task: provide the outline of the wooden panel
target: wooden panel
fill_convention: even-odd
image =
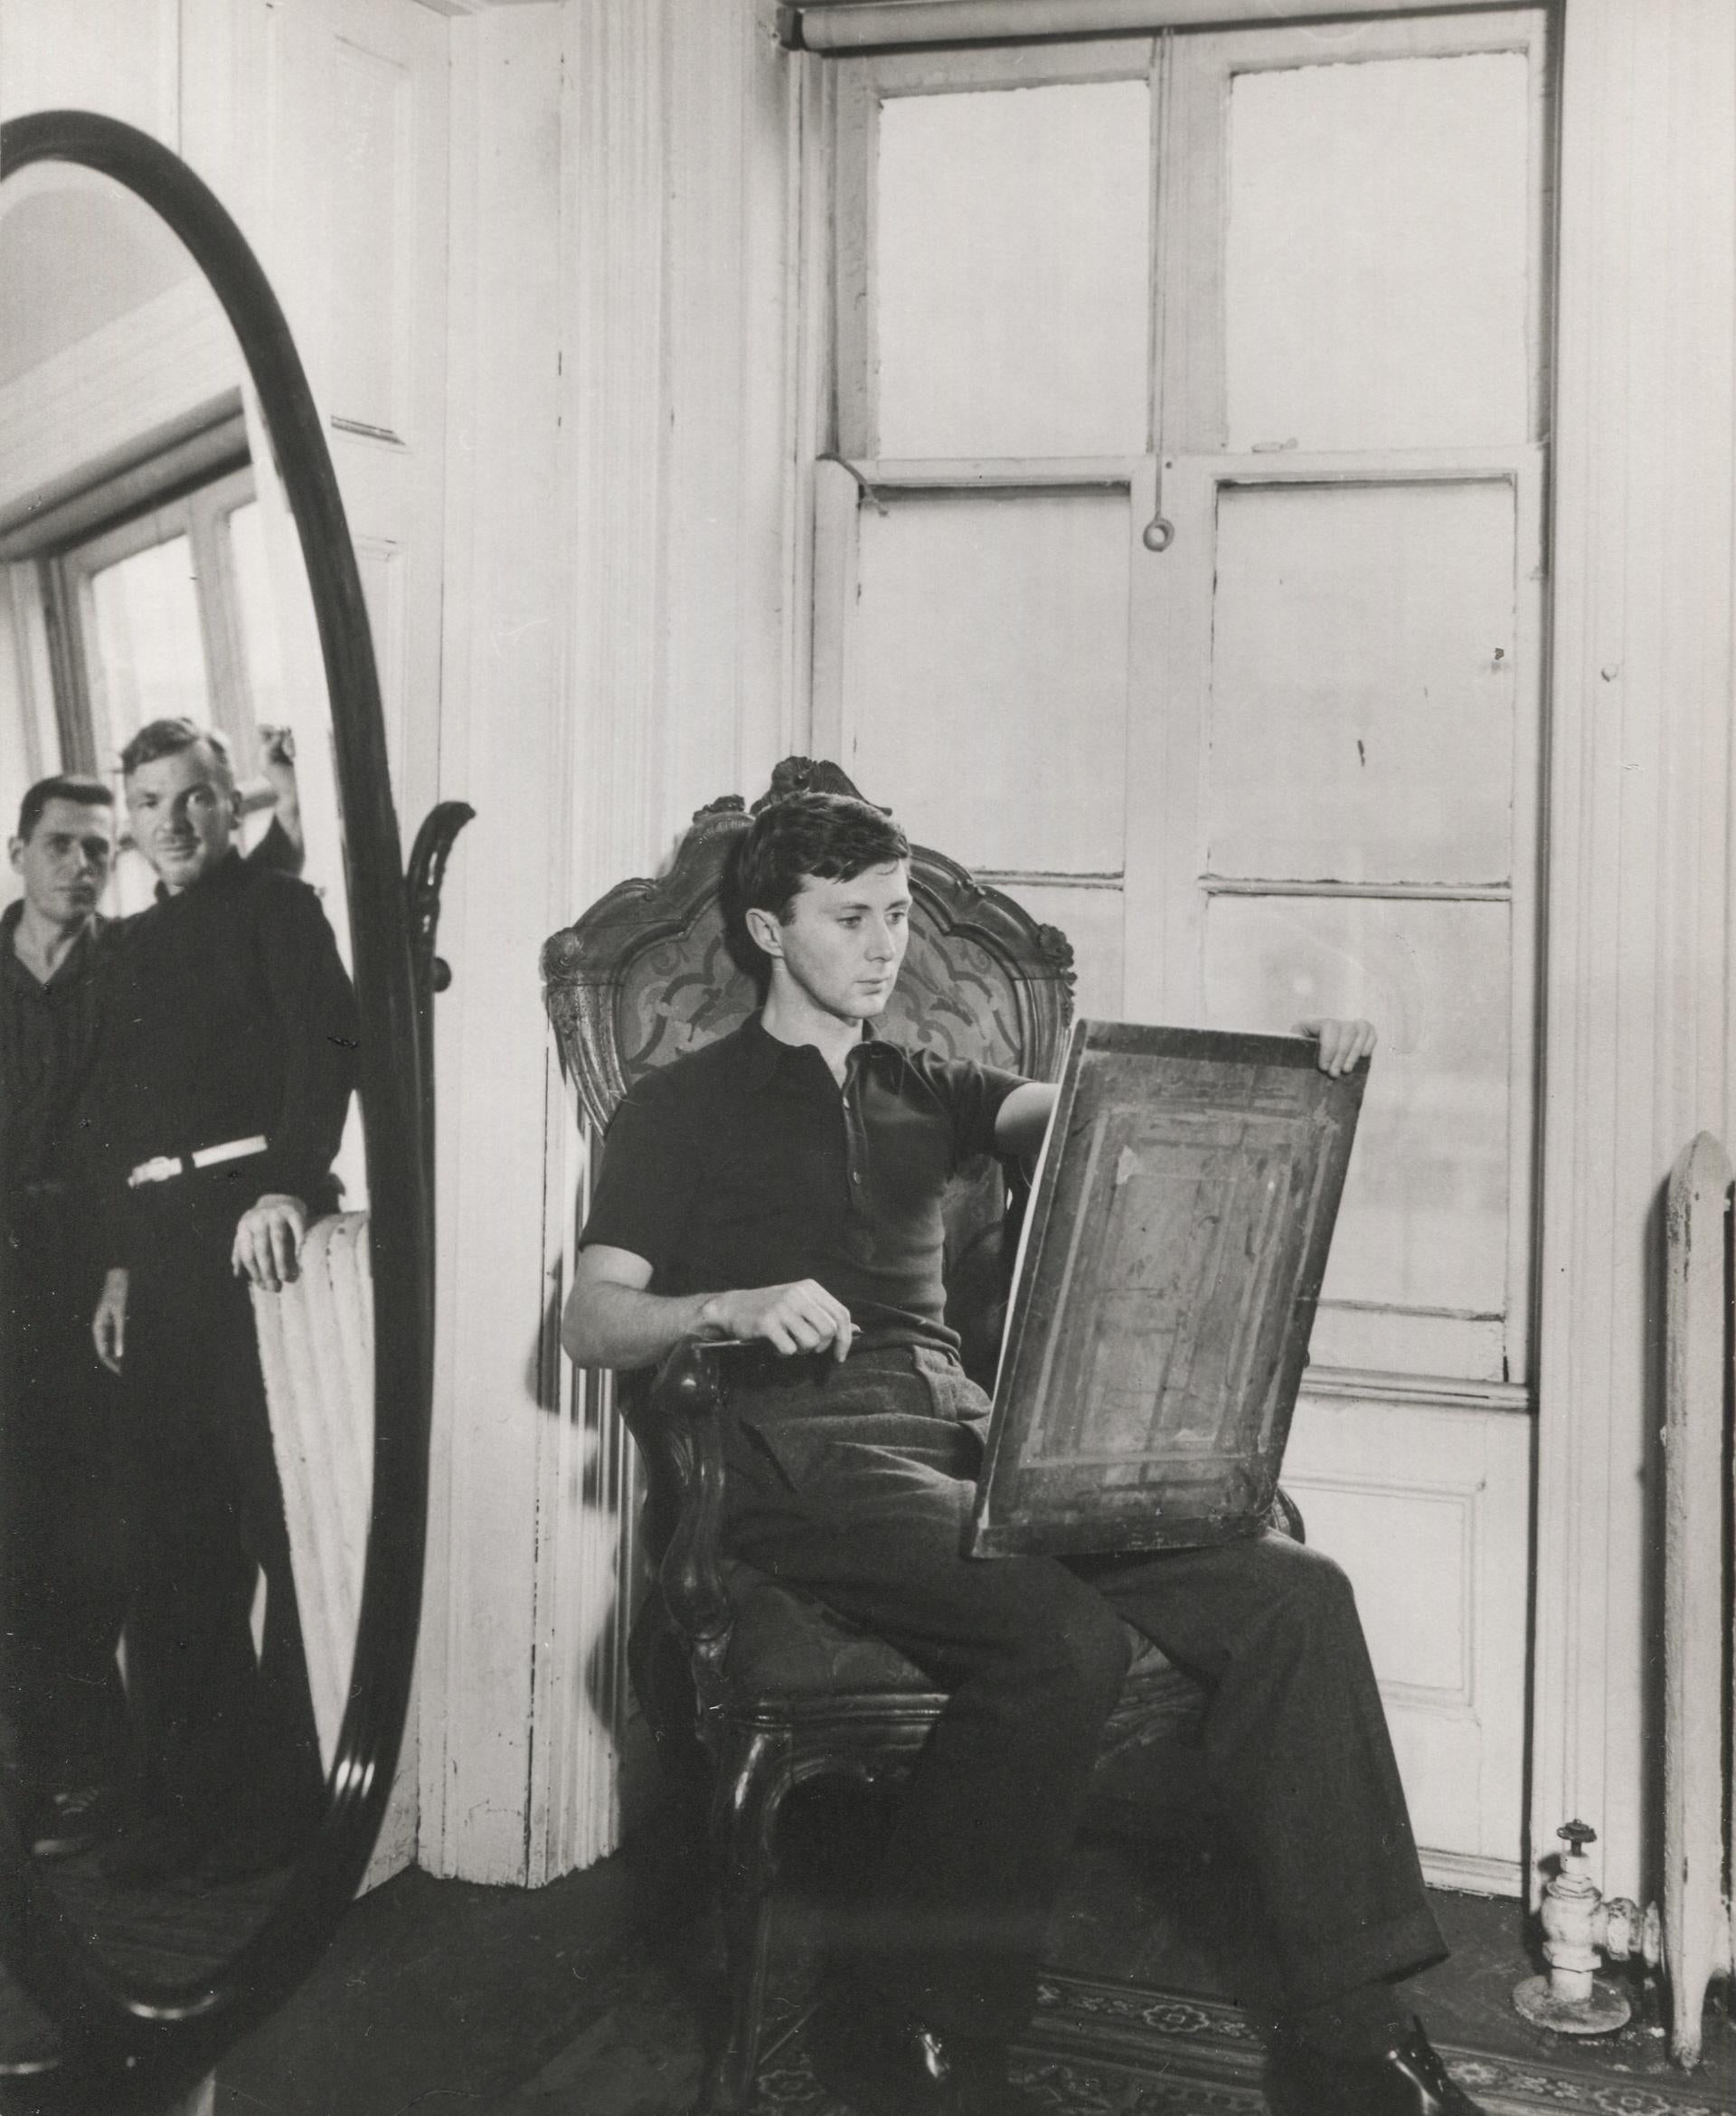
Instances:
[[[1529,63],[1521,52],[1238,71],[1231,82],[1225,316],[1229,445],[1344,449],[1402,448],[1519,442],[1527,435]],[[1322,318],[1354,319],[1354,328],[1321,327]]]
[[[1075,1027],[1022,1259],[971,1540],[977,1552],[1153,1549],[1221,1542],[1252,1531],[1271,1505],[1367,1069],[1334,1082],[1318,1069],[1311,1043],[1080,1021]]]
[[[1113,873],[1122,864],[1123,827],[1119,787],[1106,788],[1102,760],[1120,756],[1125,742],[1128,510],[1125,494],[1045,492],[1041,494],[896,496],[858,510],[858,593],[843,762],[851,778],[892,806],[913,839],[941,845],[972,868]]]
[[[1515,636],[1514,493],[1505,478],[1486,481],[1224,487],[1219,495],[1206,812],[1207,866],[1212,874],[1385,882],[1500,883],[1512,875]]]
[[[1318,1396],[1308,1391],[1296,1411],[1283,1481],[1304,1512],[1310,1544],[1335,1559],[1352,1577],[1428,1876],[1440,1885],[1517,1894],[1523,1815],[1530,1420],[1511,1413]]]
[[[410,81],[403,66],[339,38],[334,46],[335,146],[340,209],[332,219],[332,279],[339,322],[331,342],[331,409],[335,419],[380,433],[403,435],[408,419],[406,392],[410,319],[407,310],[415,264],[410,209]]]
[[[1137,454],[1146,448],[1149,257],[1149,91],[1144,80],[888,99],[880,109],[872,265],[876,337],[879,454],[916,456]]]

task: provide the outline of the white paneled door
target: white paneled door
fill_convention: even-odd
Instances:
[[[964,859],[1072,938],[1081,1012],[1112,1017],[1279,1031],[1311,1014],[1367,1014],[1382,1031],[1288,1459],[1318,1542],[1358,1582],[1420,1833],[1437,1878],[1519,1889],[1527,1605],[1543,537],[1545,67],[1542,12],[1514,12],[846,61],[835,67],[835,449],[817,465],[814,742],[923,840]]]

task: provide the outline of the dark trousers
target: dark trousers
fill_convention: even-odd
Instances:
[[[281,1494],[247,1283],[233,1277],[229,1261],[237,1219],[251,1199],[225,1167],[179,1178],[140,1200],[143,1225],[129,1284],[124,1368],[139,1533],[126,1648],[141,1802],[203,1834],[241,1827],[291,1836],[316,1816],[322,1776]],[[262,1642],[256,1652],[250,1617],[260,1574],[266,1584]]]
[[[1401,1789],[1349,1582],[1330,1559],[1275,1534],[1216,1547],[1121,1559],[965,1558],[960,1536],[973,1497],[988,1402],[947,1355],[901,1349],[857,1356],[821,1383],[737,1391],[726,1438],[725,1543],[734,1554],[884,1637],[952,1692],[902,1802],[869,1906],[856,1972],[889,2001],[958,2034],[1005,2039],[1029,2016],[1044,1931],[1107,1719],[1131,1658],[1124,1618],[1209,1688],[1203,1742],[1223,1806],[1260,1882],[1288,2003],[1302,2007],[1439,1958],[1444,1951],[1426,1899]]]
[[[130,1508],[118,1386],[95,1357],[90,1328],[103,1273],[90,1242],[90,1214],[82,1199],[54,1192],[15,1198],[8,1216],[4,1400],[0,1403],[0,1584],[5,1613],[0,1687],[16,1776],[28,1800],[59,1790],[112,1782],[123,1762],[125,1708],[117,1653],[127,1597]]]

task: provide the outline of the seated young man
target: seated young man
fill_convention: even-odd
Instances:
[[[1276,1533],[1215,1548],[1086,1561],[960,1554],[990,1403],[964,1374],[943,1316],[941,1188],[960,1158],[1037,1149],[1055,1089],[874,1036],[905,954],[910,902],[908,841],[883,812],[846,797],[804,793],[762,809],[742,842],[736,889],[749,936],[766,959],[765,1004],[739,1030],[636,1083],[611,1124],[563,1325],[563,1343],[576,1363],[627,1369],[656,1362],[690,1332],[751,1340],[763,1348],[731,1396],[724,1434],[726,1548],[889,1639],[951,1693],[903,1800],[838,1985],[816,2017],[816,2060],[826,2084],[864,2116],[1001,2116],[1036,2106],[1007,2081],[1006,2047],[1031,2013],[1044,1930],[1099,1743],[1130,1658],[1125,1620],[1207,1684],[1206,1756],[1262,1895],[1288,2005],[1270,2054],[1272,2105],[1295,2116],[1475,2116],[1389,1981],[1442,1956],[1350,1586],[1332,1561]],[[1367,1023],[1313,1023],[1323,1068],[1341,1072],[1373,1048]]]

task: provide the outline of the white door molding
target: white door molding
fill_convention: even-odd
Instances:
[[[1736,145],[1729,119],[1736,80],[1736,14],[1722,0],[1566,0],[1562,73],[1552,740],[1541,1279],[1540,1411],[1530,1853],[1533,1875],[1571,1816],[1599,1829],[1604,1888],[1638,1896],[1648,1883],[1647,1748],[1659,1737],[1647,1676],[1651,1459],[1660,1397],[1659,1195],[1675,1153],[1703,1126],[1730,1136],[1732,983],[1729,967],[1733,413],[1736,399]]]

